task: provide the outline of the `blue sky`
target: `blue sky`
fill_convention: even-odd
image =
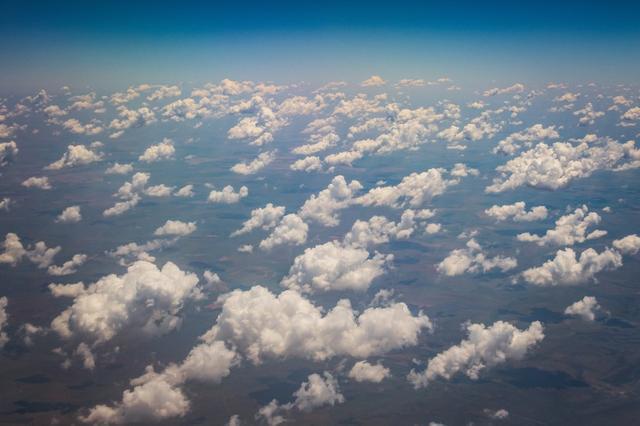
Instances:
[[[396,78],[447,75],[469,83],[521,80],[541,84],[552,78],[570,78],[575,81],[632,82],[639,71],[639,30],[635,20],[640,6],[623,2],[492,2],[480,6],[473,2],[460,2],[447,5],[433,2],[351,2],[345,5],[334,2],[311,5],[306,2],[279,2],[267,5],[249,2],[223,4],[189,1],[176,4],[144,1],[135,3],[115,2],[88,5],[84,2],[32,2],[28,5],[13,3],[5,5],[0,19],[1,53],[4,59],[2,90],[29,90],[40,86],[53,88],[70,82],[114,88],[131,82],[189,80],[200,82],[228,77],[279,80],[291,80],[303,73],[306,80],[360,79],[375,72]]]

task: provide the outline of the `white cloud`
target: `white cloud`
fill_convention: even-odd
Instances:
[[[62,127],[68,130],[72,133],[76,134],[89,135],[95,135],[100,133],[104,130],[99,121],[93,120],[85,124],[81,123],[78,119],[74,118],[70,118],[62,123]]]
[[[114,138],[119,137],[125,129],[142,127],[148,124],[150,124],[156,121],[154,112],[147,107],[142,107],[137,110],[130,110],[123,106],[119,106],[117,110],[120,117],[111,121],[108,127],[116,131],[109,137]]]
[[[208,202],[213,203],[233,204],[239,202],[243,198],[247,196],[249,192],[247,187],[245,186],[240,187],[239,191],[235,192],[233,187],[230,185],[226,185],[222,191],[211,191],[208,197]]]
[[[467,166],[463,163],[456,163],[452,169],[451,168],[450,174],[455,177],[466,177],[470,175],[475,176],[479,176],[479,170],[477,169],[471,168]]]
[[[87,255],[83,254],[75,254],[71,260],[64,262],[62,266],[58,266],[54,265],[49,266],[47,271],[49,275],[58,276],[64,276],[73,274],[77,272],[77,267],[83,265],[87,259]]]
[[[30,177],[23,181],[21,185],[28,188],[37,188],[45,190],[49,190],[53,188],[52,187],[49,181],[48,177]]]
[[[57,217],[56,222],[67,223],[75,223],[79,222],[82,218],[79,206],[71,206],[64,209],[61,214]]]
[[[52,263],[55,256],[61,249],[62,247],[48,248],[43,241],[37,242],[33,247],[25,248],[21,242],[19,237],[14,233],[7,233],[4,240],[1,245],[3,250],[0,254],[0,264],[8,264],[15,267],[25,256],[32,262],[36,264],[38,268],[42,269],[47,267]]]
[[[0,200],[0,210],[9,211],[10,207],[13,203],[12,199],[8,197],[5,197]]]
[[[487,272],[493,269],[499,269],[503,272],[509,271],[517,266],[517,260],[511,257],[497,256],[490,258],[482,251],[482,248],[473,238],[467,242],[465,249],[456,249],[451,251],[448,256],[437,265],[437,271],[450,277],[463,274],[467,272],[476,273],[481,271]]]
[[[483,410],[488,416],[489,417],[496,420],[501,420],[505,419],[509,417],[509,412],[505,409],[499,409],[495,411],[487,409]]]
[[[629,254],[633,255],[637,253],[640,249],[640,237],[636,234],[632,234],[620,239],[613,241],[612,245],[623,254]]]
[[[374,365],[369,363],[366,361],[358,361],[353,366],[349,372],[348,377],[358,382],[369,382],[378,383],[386,378],[390,377],[390,370],[386,368],[380,363]]]
[[[538,206],[532,207],[530,211],[526,211],[526,203],[523,201],[508,205],[494,205],[490,208],[485,210],[485,214],[496,219],[498,221],[504,221],[510,219],[517,222],[527,222],[547,219],[548,211],[545,206]]]
[[[500,95],[504,94],[519,93],[523,92],[525,88],[523,84],[519,83],[515,84],[505,88],[494,88],[486,90],[483,94],[485,97],[492,96]]]
[[[235,231],[231,235],[232,237],[248,233],[255,229],[260,228],[267,230],[275,227],[282,217],[284,216],[285,210],[285,206],[275,206],[271,203],[268,203],[265,207],[252,210],[250,219],[244,222],[241,228]]]
[[[238,174],[247,175],[254,174],[261,170],[272,162],[275,158],[275,150],[270,152],[264,152],[259,154],[257,158],[248,163],[242,162],[235,164],[230,170]]]
[[[506,322],[498,321],[488,327],[483,324],[470,323],[465,326],[468,334],[467,339],[462,340],[460,344],[453,346],[429,360],[426,370],[419,373],[412,370],[408,376],[408,380],[413,384],[416,389],[425,387],[431,382],[439,377],[448,380],[456,374],[462,372],[473,380],[477,380],[482,370],[504,363],[510,359],[521,360],[531,348],[544,339],[543,327],[541,323],[537,321],[531,323],[528,329],[521,330]]]
[[[156,100],[160,100],[169,97],[176,97],[181,95],[181,91],[179,87],[175,85],[171,86],[166,86],[162,85],[157,88],[154,92],[147,96],[147,100],[152,101]]]
[[[117,174],[122,175],[130,173],[134,170],[132,164],[121,164],[116,162],[105,171],[106,174]]]
[[[327,188],[321,191],[316,195],[312,195],[303,205],[300,209],[298,214],[302,219],[309,220],[319,223],[325,226],[337,226],[339,223],[338,211],[348,207],[352,204],[355,193],[363,187],[358,181],[354,180],[349,183],[340,175],[333,178]]]
[[[495,153],[501,153],[509,155],[514,154],[523,145],[529,148],[531,147],[533,143],[541,141],[545,139],[555,139],[559,138],[559,133],[555,130],[555,126],[551,126],[546,128],[541,124],[536,124],[520,132],[513,133],[504,139],[500,141],[493,151]]]
[[[361,86],[366,87],[368,87],[381,86],[386,84],[386,81],[381,77],[377,75],[374,75],[369,78],[361,82]]]
[[[17,156],[19,149],[18,151],[17,144],[13,141],[9,141],[11,142],[6,142],[0,143],[0,167],[7,165],[10,162]]]
[[[95,162],[101,161],[104,155],[103,153],[98,153],[87,148],[83,145],[69,145],[66,151],[60,159],[49,165],[44,169],[53,170],[57,170],[68,167],[73,167],[81,165],[86,165]]]
[[[195,195],[193,191],[193,185],[189,184],[182,187],[176,191],[173,195],[179,197],[189,198],[194,196]]]
[[[543,265],[525,270],[522,274],[525,281],[532,284],[540,286],[551,286],[576,285],[587,281],[591,279],[598,273],[607,269],[614,269],[622,266],[622,256],[616,251],[607,248],[599,254],[592,248],[585,249],[577,259],[576,254],[570,247],[565,249],[557,251],[554,259],[546,261]]]
[[[319,157],[315,156],[308,156],[298,160],[291,164],[290,169],[296,171],[306,171],[304,172],[321,171],[322,169],[322,163]]]
[[[0,349],[4,347],[4,346],[9,340],[8,336],[4,329],[7,325],[8,321],[8,315],[6,311],[6,308],[8,304],[8,298],[3,296],[4,297],[0,297]]]
[[[573,112],[574,115],[579,117],[579,123],[581,126],[594,124],[595,119],[599,118],[605,115],[605,113],[600,111],[594,111],[593,106],[591,102],[588,102],[583,109],[577,110]]]
[[[564,312],[567,315],[577,316],[587,321],[595,321],[595,315],[594,311],[601,309],[600,305],[598,303],[596,298],[591,296],[585,296],[584,298],[574,303],[566,308]]]
[[[154,235],[159,236],[185,236],[191,234],[197,229],[196,222],[184,222],[177,220],[167,220],[164,225],[158,228],[154,231]]]
[[[268,237],[260,242],[259,247],[264,250],[271,250],[276,246],[285,244],[292,245],[300,245],[307,241],[308,225],[296,214],[289,214],[284,216],[278,225],[276,226]]]
[[[588,240],[595,239],[605,236],[607,232],[603,230],[594,230],[587,234],[587,229],[600,223],[601,217],[595,212],[590,212],[587,206],[584,205],[578,208],[572,213],[562,216],[555,222],[556,228],[547,230],[544,236],[527,233],[522,233],[517,235],[518,241],[534,242],[541,246],[548,245],[573,245],[577,243],[581,243]]]
[[[149,163],[164,160],[174,159],[175,149],[171,140],[166,138],[163,141],[155,145],[152,145],[147,148],[142,155],[139,156],[138,160]]]

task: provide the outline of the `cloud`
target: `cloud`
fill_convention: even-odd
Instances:
[[[239,191],[235,192],[233,187],[230,185],[226,185],[222,191],[211,191],[208,197],[208,202],[213,203],[233,204],[239,202],[243,198],[247,196],[249,192],[247,187],[245,186],[240,187]]]
[[[486,90],[482,95],[486,97],[500,95],[505,94],[520,93],[524,91],[525,87],[522,83],[517,83],[513,85],[505,88],[494,88]]]
[[[487,409],[484,410],[484,411],[486,415],[492,419],[498,420],[502,420],[505,419],[509,417],[509,412],[505,409],[499,409],[495,411]]]
[[[369,78],[361,82],[361,86],[366,87],[370,87],[381,86],[386,84],[386,81],[381,77],[377,75],[374,75]]]
[[[523,145],[530,148],[534,142],[538,142],[547,139],[555,139],[559,138],[559,133],[555,130],[555,126],[551,126],[546,128],[541,124],[536,124],[520,132],[513,133],[504,139],[500,141],[493,151],[495,153],[499,153],[511,155],[518,151],[521,147]]]
[[[152,93],[146,97],[148,101],[160,100],[169,97],[176,97],[181,95],[181,91],[179,87],[175,85],[171,86],[167,86],[161,85]]]
[[[466,325],[468,336],[457,345],[453,346],[429,360],[426,370],[419,372],[412,370],[408,376],[408,380],[413,384],[416,389],[424,387],[437,378],[448,380],[456,374],[462,372],[472,380],[477,380],[482,370],[504,363],[510,359],[521,360],[531,348],[544,339],[543,326],[539,321],[533,321],[527,329],[521,330],[506,322],[498,321],[487,327],[483,324],[471,323]]]
[[[494,205],[490,208],[485,210],[485,214],[499,221],[504,221],[510,219],[516,222],[528,222],[532,221],[543,220],[547,218],[548,212],[547,208],[544,206],[538,206],[532,207],[530,211],[526,211],[526,204],[524,201],[520,201],[513,204],[507,205]]]
[[[591,102],[588,102],[583,109],[577,110],[573,112],[574,115],[579,117],[579,124],[582,126],[588,125],[592,125],[595,123],[595,119],[602,117],[606,114],[600,111],[594,111],[593,106]]]
[[[54,265],[49,266],[47,271],[49,275],[58,276],[64,276],[73,274],[77,272],[77,267],[83,265],[87,259],[87,255],[83,254],[75,254],[71,260],[64,262],[62,266],[58,266]]]
[[[30,177],[21,183],[21,185],[27,188],[38,188],[44,190],[48,190],[53,189],[49,181],[48,177]]]
[[[196,222],[184,222],[177,220],[167,220],[164,225],[158,228],[154,231],[154,235],[159,236],[185,236],[191,234],[197,229]]]
[[[598,273],[607,269],[615,269],[622,266],[622,256],[616,251],[607,248],[599,254],[592,248],[585,249],[578,258],[575,252],[570,248],[557,251],[554,259],[546,261],[543,265],[525,270],[522,274],[522,276],[526,282],[540,286],[552,286],[575,285],[591,280]]]
[[[108,127],[116,131],[109,137],[114,138],[121,136],[125,129],[133,128],[139,128],[156,121],[154,112],[147,107],[142,107],[136,110],[130,110],[123,106],[119,106],[117,109],[120,118],[113,119],[110,123]]]
[[[95,120],[85,124],[81,123],[78,119],[74,118],[70,118],[62,123],[62,127],[70,131],[71,133],[85,135],[95,135],[100,133],[104,130],[99,121]]]
[[[496,168],[500,175],[493,179],[493,183],[484,190],[489,193],[498,193],[525,185],[536,188],[551,189],[557,189],[566,185],[575,179],[588,177],[597,170],[623,170],[629,168],[640,167],[640,150],[636,149],[634,141],[622,144],[608,139],[605,144],[595,145],[584,142],[576,145],[566,142],[557,142],[550,146],[544,143],[539,143],[533,148],[508,161],[507,163]]]
[[[139,156],[138,160],[149,163],[165,160],[173,159],[175,153],[175,149],[171,140],[166,138],[162,142],[148,147],[143,154]]]
[[[66,151],[60,159],[44,168],[52,171],[53,170],[58,170],[64,168],[90,164],[94,162],[101,161],[104,155],[103,153],[98,153],[87,148],[83,145],[69,145]]]
[[[275,150],[270,152],[264,152],[258,155],[256,159],[248,163],[242,162],[236,164],[230,169],[235,173],[243,175],[247,175],[254,174],[261,170],[272,162],[275,158]]]
[[[309,156],[298,160],[291,164],[290,169],[296,171],[303,171],[307,172],[318,171],[322,171],[322,163],[319,157],[315,156]]]
[[[288,245],[300,245],[307,241],[308,225],[296,214],[289,214],[284,216],[280,222],[266,239],[262,240],[259,245],[260,248],[268,251],[279,245],[287,244]]]
[[[122,175],[131,173],[133,171],[133,167],[132,164],[121,164],[116,162],[105,171],[106,174],[115,174]]]
[[[337,212],[351,205],[356,192],[362,189],[362,185],[355,179],[349,183],[340,175],[333,178],[330,184],[316,195],[312,195],[303,205],[298,212],[299,216],[303,219],[319,223],[325,226],[337,226],[339,223],[339,217]]]
[[[6,165],[10,162],[14,160],[17,155],[19,150],[18,151],[17,144],[13,141],[9,141],[11,142],[6,142],[0,143],[0,168]]]
[[[596,298],[591,296],[585,296],[584,298],[578,301],[567,307],[564,311],[565,315],[577,316],[581,318],[586,321],[595,321],[595,315],[594,311],[601,309],[600,305],[598,303]]]
[[[556,226],[554,229],[549,229],[544,236],[527,233],[522,233],[517,235],[517,241],[534,242],[540,246],[549,245],[573,245],[577,243],[581,243],[588,240],[595,239],[605,236],[607,232],[603,230],[594,230],[587,234],[587,229],[600,223],[601,217],[595,212],[590,212],[587,206],[584,205],[578,208],[572,213],[562,216],[555,222]]]
[[[10,197],[5,197],[0,200],[0,210],[9,211],[10,207],[13,203],[13,202]]]
[[[438,272],[450,276],[454,276],[461,275],[467,272],[476,273],[481,271],[487,272],[493,269],[499,269],[503,272],[509,271],[517,266],[517,260],[511,257],[497,256],[490,258],[486,256],[481,247],[473,238],[467,242],[465,249],[456,249],[451,251],[448,256],[437,265]]]
[[[374,365],[369,363],[366,361],[358,361],[353,366],[349,372],[348,377],[358,382],[368,382],[379,383],[386,378],[391,376],[389,369],[385,367],[380,363]]]
[[[8,304],[8,298],[3,296],[4,297],[0,297],[0,350],[4,347],[9,340],[9,338],[5,330],[8,323],[8,315],[6,311],[6,308]]]
[[[56,222],[67,223],[75,223],[79,222],[82,218],[79,206],[71,206],[64,209],[60,215],[56,218]]]
[[[234,237],[248,233],[258,228],[265,230],[271,229],[275,227],[284,215],[285,211],[285,206],[275,206],[271,203],[267,203],[265,207],[252,210],[250,219],[244,222],[241,228],[233,232],[230,236]]]
[[[636,234],[632,234],[620,239],[613,241],[612,245],[623,254],[628,254],[635,255],[640,249],[640,237]]]
[[[180,312],[185,302],[190,299],[197,299],[201,297],[197,275],[181,271],[175,264],[168,262],[160,269],[150,262],[138,261],[127,268],[127,272],[120,276],[113,274],[105,276],[89,286],[74,298],[72,305],[59,314],[51,323],[51,328],[65,339],[79,338],[97,344],[109,341],[123,330],[138,331],[148,335],[164,334],[176,328],[181,322]]]
[[[41,269],[46,268],[52,263],[55,256],[61,249],[62,247],[48,248],[43,241],[37,242],[33,247],[25,248],[21,242],[19,237],[14,233],[7,233],[4,241],[1,246],[3,250],[0,254],[0,264],[8,264],[15,267],[25,256],[32,262],[36,264]]]
[[[194,196],[195,195],[193,191],[193,185],[189,184],[182,187],[176,191],[173,195],[179,197],[189,198]]]

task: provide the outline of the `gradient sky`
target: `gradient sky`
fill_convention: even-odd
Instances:
[[[210,81],[225,77],[275,80],[303,80],[360,79],[376,72],[389,78],[450,76],[460,83],[524,81],[534,83],[563,78],[575,81],[632,82],[640,72],[640,27],[637,23],[640,5],[622,1],[594,2],[565,1],[561,2],[491,2],[478,6],[478,2],[437,3],[428,1],[364,2],[275,2],[234,2],[227,4],[197,1],[167,2],[128,2],[116,1],[94,4],[68,0],[62,4],[48,2],[3,2],[0,20],[0,53],[3,57],[1,89],[4,93],[70,84],[78,86],[98,82],[107,89],[140,82]]]

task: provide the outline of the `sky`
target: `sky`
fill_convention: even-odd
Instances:
[[[115,2],[91,5],[81,2],[19,2],[6,2],[0,19],[1,51],[4,58],[2,88],[54,87],[67,78],[85,84],[99,84],[113,88],[127,80],[141,81],[152,77],[157,82],[176,80],[203,82],[208,78],[224,78],[229,72],[242,78],[289,79],[300,73],[317,82],[325,78],[360,77],[370,71],[399,77],[404,72],[445,73],[474,82],[508,79],[507,69],[517,69],[527,81],[543,82],[552,75],[611,82],[632,80],[639,70],[638,46],[640,31],[635,20],[640,7],[632,2],[488,2],[480,7],[473,2],[443,4],[435,2],[395,2],[391,8],[386,2],[324,2],[316,4],[305,2],[240,2],[228,4],[188,1],[176,5],[171,2]]]

